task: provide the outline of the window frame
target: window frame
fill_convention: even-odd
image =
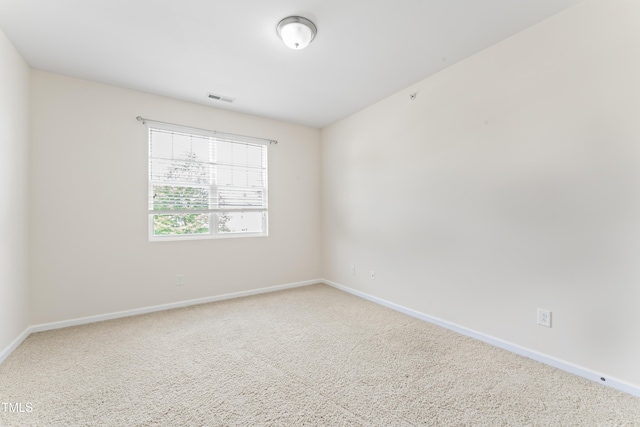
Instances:
[[[261,237],[269,237],[268,204],[268,148],[270,144],[277,144],[278,141],[238,135],[143,119],[148,128],[147,137],[147,160],[148,200],[147,204],[148,230],[148,242],[198,240]],[[263,158],[262,176],[263,186],[259,188],[262,193],[262,207],[257,209],[227,208],[216,208],[184,210],[163,210],[160,214],[152,208],[154,195],[154,185],[171,185],[171,181],[160,181],[152,179],[152,134],[155,130],[207,138],[211,154],[211,145],[220,142],[255,145],[263,146],[261,154]],[[193,214],[197,213],[209,214],[209,229],[207,233],[160,235],[154,233],[154,216],[159,215],[166,215]],[[219,212],[261,212],[262,232],[253,231],[219,232]],[[225,187],[212,178],[210,173],[209,183],[183,183],[192,188],[201,187],[208,188],[208,201],[216,200],[220,189]],[[217,159],[209,157],[209,164],[215,167],[224,165],[216,163]],[[239,164],[238,167],[251,168]],[[226,165],[233,167],[237,165]]]

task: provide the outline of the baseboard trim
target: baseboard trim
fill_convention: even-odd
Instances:
[[[324,282],[320,279],[306,281],[274,286],[208,297],[182,301],[177,302],[122,311],[61,321],[35,325],[30,327],[30,333],[39,332],[92,323],[126,317],[173,309],[237,298],[295,288]]]
[[[517,354],[537,361],[570,373],[635,396],[640,397],[640,386],[570,363],[471,329],[426,314],[325,279],[317,279],[238,292],[147,307],[73,319],[29,326],[4,349],[0,353],[0,364],[4,362],[9,356],[31,333],[51,330],[155,312],[232,299],[306,286],[321,283],[408,315],[437,325]]]
[[[4,349],[0,353],[0,364],[4,362],[13,351],[31,334],[30,327],[28,327],[17,337]]]
[[[219,301],[232,299],[273,292],[316,284],[323,283],[322,279],[311,280],[280,285],[226,294],[159,305],[97,315],[29,326],[10,344],[0,353],[0,364],[32,333],[39,332],[92,323],[120,318],[185,307]]]
[[[529,358],[567,372],[635,396],[640,397],[640,386],[635,385],[627,382],[574,364],[500,339],[426,314],[391,302],[337,283],[324,279],[321,282],[327,285],[386,307],[408,315],[437,325],[461,334],[484,342],[522,356]]]

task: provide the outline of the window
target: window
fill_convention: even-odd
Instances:
[[[267,191],[267,142],[260,139],[222,134],[216,132],[158,124],[149,121],[149,240],[162,240],[254,236],[266,236],[268,232]]]

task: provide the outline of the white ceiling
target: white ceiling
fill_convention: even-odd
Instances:
[[[0,0],[0,26],[30,66],[34,68],[139,90],[208,105],[320,128],[332,123],[492,45],[572,5],[579,0],[172,0]],[[301,51],[289,50],[277,37],[275,28],[281,18],[298,14],[311,19],[318,26],[318,35],[309,47]],[[235,98],[233,105],[208,99],[208,92]]]

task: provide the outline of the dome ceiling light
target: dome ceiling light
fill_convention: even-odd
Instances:
[[[304,48],[310,44],[317,34],[317,28],[314,23],[304,17],[296,16],[290,16],[280,21],[277,26],[277,33],[287,47],[295,50],[299,50]]]

